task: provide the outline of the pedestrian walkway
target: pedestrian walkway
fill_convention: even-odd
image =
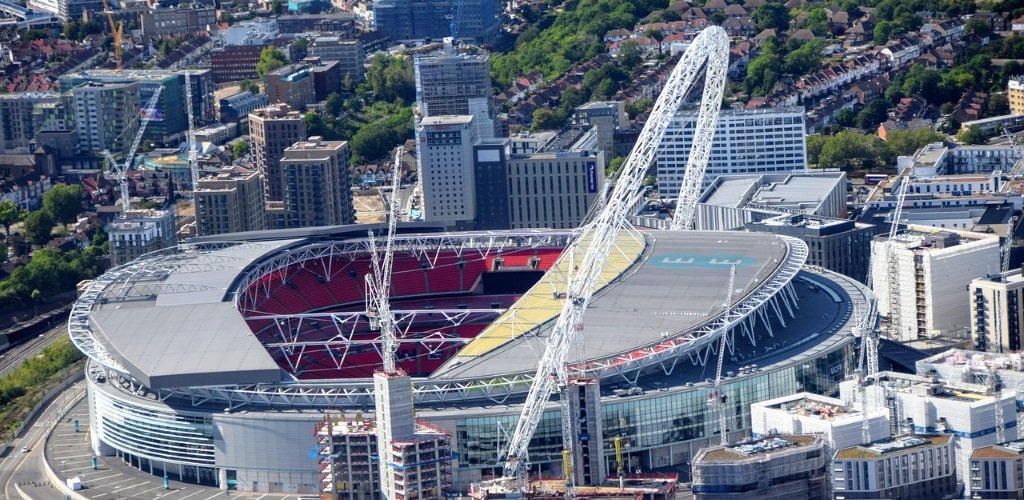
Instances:
[[[55,477],[63,483],[68,478],[79,478],[84,488],[74,492],[73,498],[114,500],[133,499],[175,499],[206,500],[229,498],[280,500],[294,500],[318,498],[293,494],[250,493],[224,490],[214,487],[170,481],[166,490],[162,478],[137,469],[115,456],[95,457],[95,466],[90,441],[90,425],[87,400],[83,398],[71,406],[53,427],[46,441],[45,448],[46,464]],[[42,479],[17,486],[24,497],[34,500],[55,500],[67,498],[61,484],[52,484],[50,480]],[[52,422],[37,422],[37,425],[54,425]]]

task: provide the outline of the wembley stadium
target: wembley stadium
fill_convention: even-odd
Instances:
[[[115,268],[83,287],[68,322],[72,340],[88,357],[88,396],[95,453],[118,456],[142,470],[183,481],[251,491],[315,494],[319,491],[313,430],[326,413],[371,418],[373,410],[372,374],[382,363],[376,320],[367,314],[364,279],[371,267],[369,230],[382,231],[375,225],[249,233],[196,239]],[[695,452],[722,431],[706,404],[715,368],[718,335],[730,334],[723,385],[730,402],[727,433],[738,437],[750,431],[749,403],[803,391],[832,394],[855,364],[853,325],[872,299],[869,290],[849,277],[804,266],[809,249],[797,239],[763,233],[623,230],[606,259],[601,281],[584,317],[583,341],[570,356],[573,370],[601,379],[604,439],[622,438],[632,467],[685,469]],[[397,364],[414,378],[414,399],[418,417],[451,432],[457,488],[500,471],[497,455],[513,429],[549,332],[562,309],[568,273],[576,256],[564,252],[576,234],[565,230],[523,230],[449,233],[429,224],[400,224],[396,236],[391,308],[398,328]],[[557,402],[551,404],[531,442],[530,459],[534,471],[555,471],[560,461],[561,441]],[[736,270],[731,294],[730,270]]]

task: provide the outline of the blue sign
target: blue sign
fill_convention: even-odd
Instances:
[[[587,188],[587,193],[596,193],[598,189],[598,176],[596,163],[592,161],[586,162]]]
[[[681,269],[682,268],[727,268],[733,265],[740,267],[748,266],[756,264],[756,259],[752,257],[729,255],[672,254],[665,254],[652,256],[648,263],[656,267]]]

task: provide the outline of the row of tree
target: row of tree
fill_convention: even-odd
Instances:
[[[812,135],[807,137],[807,150],[808,162],[820,168],[838,168],[846,171],[863,168],[869,169],[886,166],[895,166],[896,158],[912,154],[926,144],[944,141],[944,136],[928,128],[922,128],[914,130],[896,130],[888,133],[884,142],[875,134],[867,134],[851,131],[842,131],[834,135]]]

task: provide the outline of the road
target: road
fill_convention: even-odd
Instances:
[[[43,461],[43,446],[47,432],[62,412],[66,412],[67,406],[75,400],[77,396],[84,393],[84,383],[80,383],[70,388],[42,413],[38,417],[35,423],[22,436],[9,443],[9,452],[0,462],[0,485],[3,485],[2,499],[21,497],[15,492],[14,484],[22,483],[25,488],[39,489],[39,493],[31,495],[34,499],[63,498],[62,494],[46,482]],[[9,373],[26,360],[38,354],[47,346],[66,333],[66,325],[62,322],[56,327],[28,341],[15,346],[0,355],[0,377]],[[21,453],[22,446],[28,449],[27,453]]]

